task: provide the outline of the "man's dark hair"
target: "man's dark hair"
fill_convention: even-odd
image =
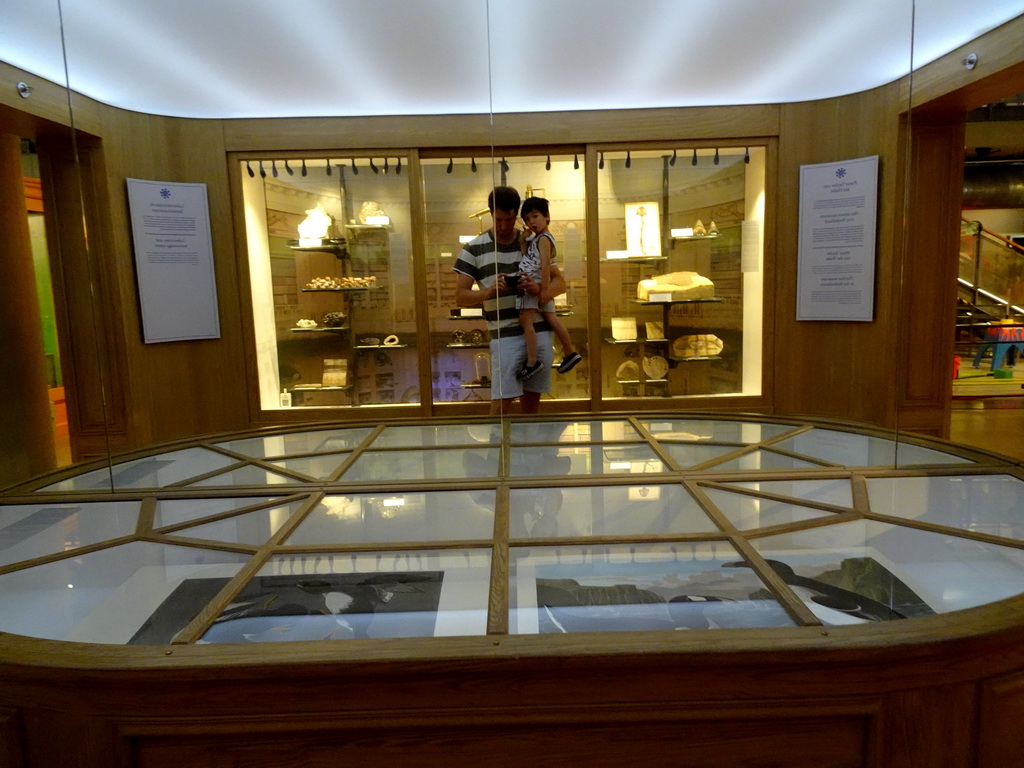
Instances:
[[[496,210],[518,212],[521,198],[517,190],[511,187],[503,186],[497,186],[489,193],[488,200],[488,208],[492,213]]]
[[[549,202],[546,198],[538,197],[529,197],[523,202],[520,214],[524,218],[529,213],[536,211],[545,217],[549,217]]]

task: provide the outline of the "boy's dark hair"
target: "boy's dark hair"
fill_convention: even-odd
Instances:
[[[529,213],[536,211],[540,213],[542,216],[549,217],[549,201],[541,197],[529,197],[524,201],[520,212],[520,216],[524,217]]]
[[[488,196],[488,208],[492,214],[495,210],[510,211],[518,211],[521,199],[517,190],[511,187],[505,186],[497,186],[491,190]]]

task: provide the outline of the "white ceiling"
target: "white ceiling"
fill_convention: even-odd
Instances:
[[[823,98],[861,91],[902,77],[913,66],[921,66],[1024,12],[1023,0],[585,0],[1,0],[0,5],[0,60],[109,104],[152,114],[207,118],[484,113],[775,103]],[[62,57],[62,27],[68,67]]]

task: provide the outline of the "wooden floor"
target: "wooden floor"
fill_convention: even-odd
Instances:
[[[960,376],[953,382],[953,409],[951,419],[950,439],[954,442],[991,451],[1024,462],[1024,365],[1002,369],[1010,374],[1009,378],[995,378],[987,361],[979,368],[974,368],[969,365],[960,368]]]

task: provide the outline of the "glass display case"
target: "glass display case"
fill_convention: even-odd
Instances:
[[[566,375],[553,375],[551,398],[562,400],[577,400],[590,398],[589,368],[587,361],[587,267],[585,171],[582,155],[508,156],[494,158],[467,157],[422,159],[426,214],[425,248],[428,274],[427,298],[430,320],[433,403],[490,399],[490,342],[481,308],[456,308],[454,264],[463,245],[491,227],[491,219],[486,200],[492,186],[505,185],[515,187],[523,199],[532,196],[548,198],[551,206],[550,230],[556,241],[556,263],[566,280],[567,292],[555,298],[556,311],[568,329],[577,348],[584,351],[584,362]],[[561,350],[556,349],[555,360],[560,359]]]
[[[514,186],[522,196],[547,198],[558,267],[567,284],[554,306],[584,361],[566,374],[553,373],[548,400],[561,401],[566,409],[666,397],[760,396],[761,390],[763,254],[766,149],[763,145],[701,148],[645,145],[632,148],[590,146],[550,153],[498,148],[475,154],[412,149],[377,157],[240,159],[261,410],[344,408],[408,404],[425,413],[460,411],[452,407],[490,401],[491,341],[482,307],[456,307],[454,266],[464,245],[493,226],[486,198],[494,185]],[[563,356],[556,340],[555,361]]]
[[[249,260],[259,364],[261,408],[353,406],[419,402],[414,326],[414,295],[407,288],[411,281],[409,178],[401,157],[353,157],[327,160],[287,159],[242,163],[249,242]]]
[[[328,639],[550,634],[616,631],[802,627],[818,631],[839,625],[910,620],[998,602],[1024,592],[1024,528],[1013,513],[1024,502],[1024,482],[1012,462],[938,441],[808,421],[651,411],[642,417],[416,420],[241,433],[119,458],[110,469],[118,501],[96,498],[97,470],[73,469],[6,494],[0,508],[0,571],[0,631],[40,638],[129,645],[249,643]]]
[[[763,147],[697,148],[670,147],[656,150],[600,150],[597,170],[602,338],[602,391],[605,399],[735,394],[760,395],[762,261],[761,247],[764,212],[764,151]]]

